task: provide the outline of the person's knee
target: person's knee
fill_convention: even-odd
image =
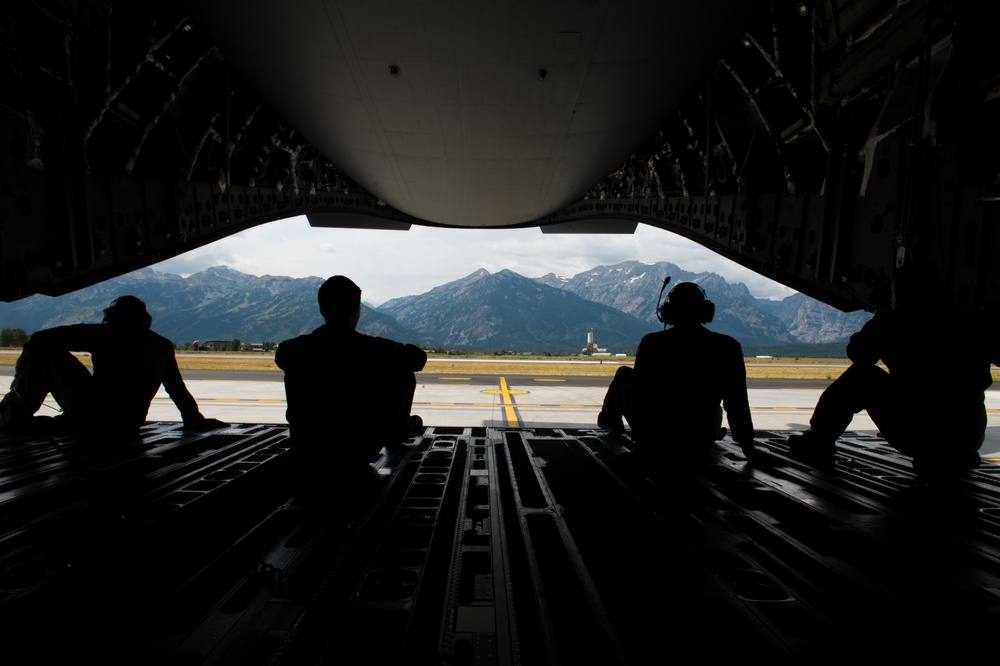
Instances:
[[[66,355],[72,356],[69,351],[62,347],[57,347],[45,342],[32,342],[22,347],[21,359],[27,359],[48,358]]]
[[[848,367],[836,381],[842,384],[848,383],[862,386],[881,385],[889,381],[889,374],[879,366],[872,364],[853,363]]]
[[[823,412],[845,410],[855,413],[861,410],[882,404],[892,392],[889,385],[890,379],[888,373],[877,366],[873,365],[855,363],[850,366],[821,394],[817,408]]]
[[[31,372],[41,372],[45,371],[58,373],[76,371],[78,366],[86,372],[85,366],[68,350],[43,343],[24,347],[16,365],[16,373]]]
[[[631,381],[634,370],[632,367],[623,365],[618,368],[613,378],[613,381],[618,382],[620,381],[629,382]]]

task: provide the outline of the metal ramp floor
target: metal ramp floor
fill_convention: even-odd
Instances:
[[[238,426],[208,434],[186,434],[175,423],[148,424],[139,440],[94,443],[70,438],[53,443],[0,440],[0,618],[9,664],[65,659],[136,664],[634,664],[761,658],[776,663],[950,659],[963,663],[996,663],[993,630],[1000,626],[1000,468],[991,465],[951,479],[924,481],[913,474],[908,461],[876,438],[843,437],[835,461],[821,469],[788,455],[784,433],[758,433],[767,454],[752,466],[728,439],[709,462],[654,468],[635,465],[623,439],[588,429],[427,428],[423,436],[385,452],[368,475],[319,495],[299,492],[288,463],[287,430],[281,426]]]

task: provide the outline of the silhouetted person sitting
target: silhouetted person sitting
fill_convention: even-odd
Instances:
[[[418,347],[360,333],[355,330],[361,316],[361,289],[346,276],[333,276],[323,283],[318,292],[319,309],[326,323],[311,333],[281,342],[275,356],[276,364],[283,370],[291,444],[296,457],[309,471],[325,473],[360,469],[374,458],[384,444],[398,443],[423,431],[421,418],[410,414],[416,384],[415,373],[424,367],[428,356]]]
[[[644,336],[638,348],[634,368],[620,367],[607,392],[597,423],[610,432],[623,433],[622,416],[631,424],[636,454],[665,459],[697,456],[713,449],[714,443],[726,434],[721,426],[723,415],[720,403],[725,406],[733,436],[749,458],[754,452],[754,431],[748,402],[745,365],[740,344],[731,337],[710,331],[703,326],[714,318],[714,304],[706,300],[702,287],[690,282],[677,284],[668,295],[668,301],[659,310],[660,319],[671,328]]]
[[[986,424],[984,390],[992,384],[990,363],[1000,363],[1000,338],[974,317],[947,305],[940,280],[929,270],[918,266],[898,269],[892,283],[892,310],[876,314],[863,328],[851,337],[846,351],[853,364],[822,393],[810,420],[811,428],[801,435],[789,437],[792,452],[815,459],[828,459],[834,455],[836,439],[848,428],[854,414],[865,408],[889,444],[913,458],[913,467],[920,473],[948,473],[976,467],[981,460],[977,452],[984,441]],[[881,359],[888,372],[875,365]]]
[[[39,331],[31,336],[17,363],[10,391],[0,403],[0,426],[11,432],[29,434],[37,431],[38,422],[32,423],[33,416],[50,392],[63,410],[58,430],[78,430],[117,435],[135,433],[144,424],[151,401],[162,384],[178,409],[186,428],[208,429],[227,426],[219,420],[205,418],[183,382],[175,359],[173,343],[150,330],[152,319],[141,300],[133,296],[120,296],[104,312],[104,323],[67,325]],[[93,374],[72,355],[71,350],[88,352],[92,355]]]

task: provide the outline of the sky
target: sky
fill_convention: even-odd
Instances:
[[[712,272],[722,275],[729,283],[743,282],[754,296],[778,300],[796,292],[755,273],[673,233],[640,224],[634,235],[598,235],[542,234],[540,229],[448,229],[413,226],[409,231],[367,230],[310,227],[304,216],[267,223],[152,266],[154,270],[187,276],[212,266],[223,265],[243,273],[296,277],[346,275],[361,287],[364,302],[377,306],[393,298],[424,293],[435,287],[466,276],[482,268],[493,273],[507,268],[531,279],[550,273],[569,277],[592,268],[632,260],[649,262],[668,261],[691,273]]]

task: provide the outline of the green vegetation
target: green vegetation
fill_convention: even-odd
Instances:
[[[612,377],[620,365],[632,365],[635,357],[590,357],[533,355],[506,359],[496,363],[497,357],[489,354],[484,355],[432,353],[428,357],[432,359],[421,374],[458,376],[481,375],[534,376],[579,376]],[[846,358],[759,358],[747,357],[746,361],[748,378],[763,379],[806,379],[831,380],[837,378],[850,363]],[[178,365],[183,370],[262,371],[281,372],[274,362],[273,354],[256,352],[185,352],[177,355]],[[0,365],[14,365],[21,349],[0,350]],[[992,374],[994,381],[1000,382],[1000,369],[993,367]],[[83,354],[78,356],[85,365],[90,366],[90,355]],[[572,361],[558,363],[551,361]],[[543,361],[529,363],[523,361]]]
[[[22,328],[5,328],[0,329],[0,347],[18,347],[23,345],[30,337],[28,333]]]

